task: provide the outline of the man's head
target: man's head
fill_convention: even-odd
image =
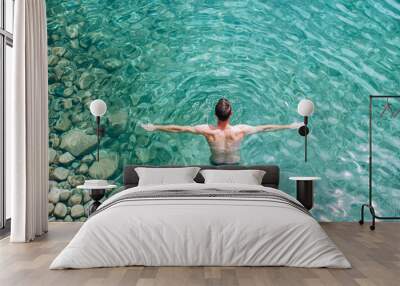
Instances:
[[[215,114],[219,121],[227,121],[230,117],[232,113],[232,108],[230,102],[225,98],[220,98],[215,107]]]

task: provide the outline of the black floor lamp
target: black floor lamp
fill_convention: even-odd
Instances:
[[[310,130],[308,126],[308,117],[312,115],[314,111],[314,105],[312,101],[307,99],[303,99],[299,102],[298,107],[298,113],[302,116],[304,117],[304,126],[300,127],[298,131],[301,136],[304,136],[305,140],[305,144],[304,146],[305,150],[304,155],[305,162],[307,162],[307,137],[310,131]]]

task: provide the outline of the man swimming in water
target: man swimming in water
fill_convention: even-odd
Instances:
[[[233,126],[229,124],[232,113],[232,108],[230,103],[226,98],[221,98],[217,103],[215,107],[215,115],[217,118],[217,122],[216,126],[206,124],[193,126],[167,125],[163,125],[143,124],[142,127],[148,131],[181,132],[185,132],[199,135],[203,135],[206,139],[209,145],[211,153],[211,163],[215,165],[232,164],[238,164],[240,161],[240,146],[241,142],[246,135],[254,134],[260,132],[267,132],[288,129],[297,129],[303,125],[303,123],[295,123],[288,125],[264,125],[254,126],[242,124]]]

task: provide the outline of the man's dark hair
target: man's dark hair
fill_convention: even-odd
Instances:
[[[225,121],[228,120],[232,113],[232,110],[230,102],[225,98],[220,98],[215,107],[215,114],[217,118],[221,121]]]

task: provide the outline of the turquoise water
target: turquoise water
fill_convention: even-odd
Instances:
[[[105,120],[106,136],[102,142],[102,149],[111,167],[101,174],[120,183],[123,164],[132,163],[161,164],[208,164],[210,154],[205,140],[201,137],[185,134],[147,133],[140,127],[140,123],[179,124],[201,124],[214,122],[213,106],[220,97],[227,97],[233,104],[232,124],[284,124],[302,120],[296,111],[298,101],[305,97],[314,101],[316,108],[314,115],[310,118],[309,163],[303,163],[303,139],[294,130],[248,136],[242,145],[242,164],[278,164],[282,169],[281,188],[291,194],[295,192],[294,183],[287,178],[292,175],[317,175],[323,178],[317,185],[313,215],[322,220],[358,220],[360,204],[367,201],[367,176],[368,94],[400,94],[400,2],[395,0],[377,1],[318,0],[300,1],[100,1],[96,0],[66,1],[48,0],[47,5],[49,45],[49,74],[50,146],[59,157],[66,152],[65,146],[57,145],[71,129],[77,129],[86,134],[93,134],[94,119],[89,112],[88,103],[95,98],[101,98],[107,102],[109,109]],[[390,210],[397,207],[390,198],[399,198],[400,140],[400,115],[391,122],[385,117],[376,123],[379,148],[375,160],[378,171],[374,180],[379,188],[378,197],[380,214],[391,214]],[[84,156],[94,151],[91,147],[63,163],[56,159],[51,163],[52,172],[59,166],[69,171],[69,179],[58,176],[57,188],[73,189],[75,182],[99,173],[85,171],[83,164],[90,169],[92,162],[82,163]],[[400,102],[393,101],[393,106],[400,108]],[[376,103],[377,110],[385,103]]]

